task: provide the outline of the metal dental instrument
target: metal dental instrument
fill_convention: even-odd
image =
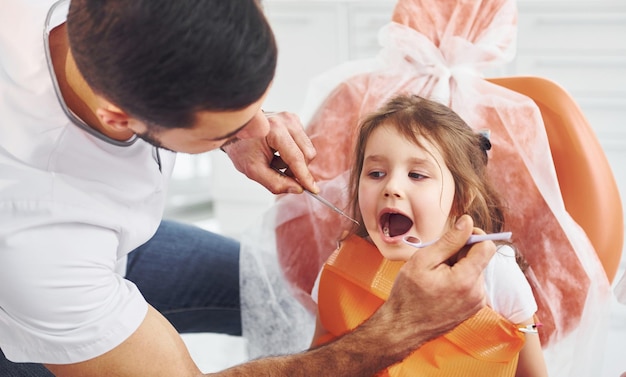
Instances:
[[[471,235],[466,242],[466,245],[488,240],[508,240],[512,237],[512,232],[503,232],[499,233],[496,233],[480,235]],[[417,248],[421,248],[426,247],[433,244],[438,241],[438,239],[428,242],[421,242],[417,237],[411,236],[403,236],[403,242],[409,245]]]
[[[357,226],[360,225],[359,222],[349,216],[343,211],[324,198],[318,194],[316,194],[306,189],[304,189],[304,193],[305,192],[329,208],[343,216],[351,221],[357,225]]]
[[[303,188],[304,192],[306,193],[337,213],[348,219],[357,225],[360,225],[359,222],[347,215],[346,213],[323,197],[308,190]],[[293,174],[289,168],[284,162],[278,153],[279,152],[275,152],[274,157],[269,166],[282,175],[294,178]]]

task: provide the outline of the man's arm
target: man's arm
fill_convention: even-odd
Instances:
[[[445,333],[479,310],[485,304],[482,271],[495,251],[495,246],[490,241],[474,244],[465,257],[451,267],[445,264],[446,260],[464,245],[465,241],[472,232],[472,221],[467,215],[459,220],[457,229],[447,233],[434,245],[417,252],[402,268],[389,298],[373,316],[354,331],[324,346],[298,354],[255,360],[209,376],[282,376],[289,377],[322,375],[332,370],[334,376],[368,376],[403,359],[430,339]],[[142,376],[158,377],[163,376],[201,376],[200,372],[190,357],[182,340],[173,327],[154,309],[150,308],[145,319],[136,332],[120,345],[106,354],[84,362],[67,365],[46,365],[56,376],[75,377],[117,376],[121,377]]]
[[[171,324],[155,309],[150,306],[147,314],[141,325],[131,336],[114,349],[100,356],[86,361],[73,364],[57,365],[49,364],[45,365],[55,376],[72,377],[97,377],[114,376],[118,377],[161,376],[200,376],[201,373],[190,356],[182,339]]]

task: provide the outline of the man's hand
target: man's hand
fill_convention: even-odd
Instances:
[[[425,342],[447,332],[474,314],[486,304],[482,272],[495,252],[495,246],[490,240],[472,245],[467,254],[451,266],[447,262],[455,253],[464,248],[465,242],[473,230],[473,220],[466,215],[457,220],[455,229],[448,232],[434,245],[418,250],[400,271],[388,300],[371,319],[375,321],[388,323],[387,334],[391,344],[399,344],[398,353],[411,339],[415,342],[408,347],[415,350]]]
[[[319,191],[307,165],[315,156],[316,152],[299,119],[295,114],[283,112],[257,116],[253,121],[260,122],[269,122],[269,133],[263,138],[239,139],[224,146],[223,148],[232,160],[235,167],[249,178],[261,184],[274,194],[285,193],[302,193],[303,187],[316,193]],[[279,152],[282,159],[289,167],[296,179],[284,176],[270,167],[275,151]]]

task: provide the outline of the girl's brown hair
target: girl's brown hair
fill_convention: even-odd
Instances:
[[[379,110],[371,114],[362,121],[356,141],[353,168],[350,175],[349,188],[351,201],[349,205],[353,214],[361,225],[352,230],[361,237],[367,236],[358,204],[359,179],[362,171],[366,144],[373,131],[382,125],[395,128],[399,133],[419,146],[423,146],[419,137],[429,140],[440,152],[446,165],[452,174],[455,184],[455,192],[450,217],[451,221],[464,214],[468,214],[474,219],[474,225],[489,233],[502,231],[504,227],[504,215],[501,197],[493,187],[487,175],[487,168],[488,157],[486,151],[491,147],[487,137],[472,130],[455,112],[445,105],[414,95],[399,95],[388,102]]]

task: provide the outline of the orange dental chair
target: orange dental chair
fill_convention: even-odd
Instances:
[[[622,204],[616,182],[604,152],[594,132],[579,107],[572,98],[562,87],[547,79],[538,77],[520,77],[489,78],[490,82],[530,97],[538,105],[545,125],[560,188],[566,209],[572,217],[585,231],[597,254],[610,283],[615,277],[621,257],[624,238],[624,221]]]

